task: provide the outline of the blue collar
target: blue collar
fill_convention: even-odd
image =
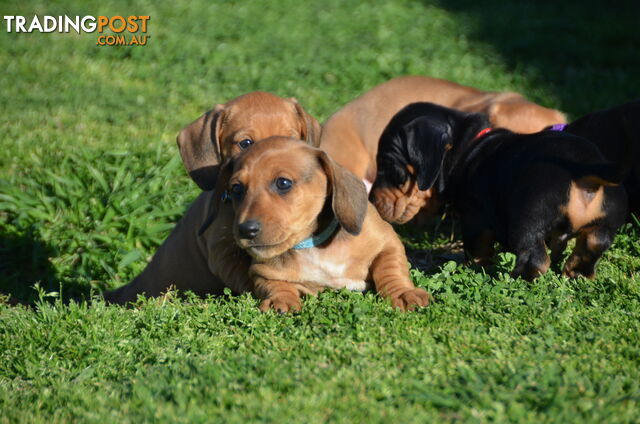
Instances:
[[[299,243],[292,247],[292,249],[306,249],[318,246],[328,240],[335,231],[338,226],[338,221],[334,218],[327,228],[319,234],[305,239]]]

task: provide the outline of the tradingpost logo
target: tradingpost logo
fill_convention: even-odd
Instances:
[[[4,16],[7,33],[31,33],[35,32],[46,33],[69,33],[73,31],[77,33],[99,33],[95,45],[102,46],[142,46],[146,45],[150,37],[147,33],[150,16],[96,16],[42,16],[35,15],[31,18],[23,16]],[[107,30],[114,34],[103,34]]]

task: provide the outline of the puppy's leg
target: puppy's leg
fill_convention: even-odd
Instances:
[[[519,221],[517,226],[514,227],[509,235],[509,247],[512,252],[516,254],[516,265],[510,275],[514,278],[521,277],[528,281],[530,281],[548,271],[551,266],[551,260],[547,254],[547,246],[544,241],[545,237],[544,231],[540,228],[545,224],[541,221],[536,221],[534,226],[531,222]]]
[[[576,247],[565,263],[564,274],[572,278],[578,275],[582,275],[588,278],[594,278],[596,264],[602,255],[611,245],[615,236],[616,231],[624,222],[626,218],[628,209],[627,196],[626,192],[623,187],[617,186],[615,187],[605,187],[605,193],[606,197],[605,208],[606,215],[602,218],[592,225],[582,228],[578,231],[579,235],[576,241]]]
[[[464,249],[471,260],[476,264],[483,266],[489,266],[495,253],[494,248],[495,237],[492,230],[483,226],[484,224],[466,216],[462,221],[462,228]]]
[[[170,285],[158,285],[154,284],[154,280],[147,279],[145,275],[140,275],[128,284],[117,289],[103,293],[103,297],[106,302],[110,304],[118,304],[123,305],[131,302],[135,302],[139,293],[149,297],[155,297],[160,295],[163,289],[168,289]]]
[[[519,240],[516,245],[515,251],[517,255],[516,265],[511,275],[515,278],[520,276],[529,281],[548,271],[551,261],[546,252],[546,244],[541,240],[531,240],[529,236],[523,240]],[[486,266],[490,264],[495,252],[494,246],[495,240],[494,233],[491,229],[479,227],[479,223],[463,221],[463,239],[465,250],[474,263],[482,266]],[[564,247],[561,247],[560,253],[564,252]],[[563,245],[566,246],[566,240]]]
[[[560,234],[559,232],[555,232],[548,236],[547,245],[551,251],[550,258],[552,265],[558,264],[562,258],[563,255],[566,248],[569,237],[567,234]]]
[[[410,278],[408,270],[408,264],[404,250],[404,248],[399,240],[393,238],[374,260],[371,266],[370,270],[377,292],[391,300],[392,306],[403,310],[413,310],[416,306],[423,307],[428,305],[431,300],[431,295],[421,288],[416,288]]]
[[[511,274],[513,278],[521,277],[527,281],[531,281],[549,270],[551,261],[547,253],[547,247],[545,241],[553,228],[553,224],[556,214],[549,211],[558,210],[551,206],[551,201],[542,196],[515,196],[511,199],[512,205],[508,206],[509,211],[508,218],[505,228],[507,232],[507,249],[517,255],[516,264]],[[537,193],[546,193],[542,191]]]
[[[547,254],[547,250],[546,246],[542,240],[537,240],[531,244],[524,246],[522,246],[515,252],[517,256],[516,265],[510,275],[514,278],[521,277],[528,281],[530,281],[548,271],[551,264],[551,260]]]
[[[613,241],[614,231],[604,226],[594,226],[581,230],[576,241],[576,247],[566,262],[564,270],[565,275],[572,278],[582,275],[590,279],[595,278],[595,268],[596,264],[606,249],[608,249]]]
[[[263,299],[259,308],[263,312],[273,309],[281,313],[297,311],[301,310],[301,297],[297,285],[284,281],[270,280],[259,277],[254,281],[254,293],[259,299]]]

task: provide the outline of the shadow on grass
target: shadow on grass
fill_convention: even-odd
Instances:
[[[453,217],[447,215],[444,219],[440,217],[432,218],[421,224],[411,223],[407,225],[393,226],[402,239],[409,262],[413,268],[417,269],[428,275],[438,272],[440,266],[450,261],[454,261],[458,263],[465,263],[466,259],[461,239],[459,224]]]
[[[27,303],[36,299],[37,294],[33,287],[37,283],[46,288],[53,285],[55,278],[55,270],[48,258],[53,256],[53,249],[37,237],[32,230],[28,230],[23,234],[8,233],[1,229],[0,236],[0,293],[10,295],[10,302]]]
[[[640,79],[637,74],[640,69],[640,32],[637,27],[640,14],[640,2],[629,0],[602,3],[594,0],[578,2],[563,2],[544,0],[526,0],[515,2],[496,0],[480,2],[473,0],[436,0],[440,7],[457,14],[461,29],[470,38],[493,46],[509,69],[515,73],[525,73],[532,84],[551,88],[554,95],[561,103],[560,107],[574,119],[586,113],[620,104],[640,96]],[[537,100],[534,93],[531,98]]]
[[[20,234],[10,233],[0,228],[0,295],[9,295],[9,304],[32,304],[39,297],[38,292],[34,287],[37,283],[45,293],[57,292],[60,290],[56,270],[48,258],[57,256],[55,250],[40,239],[31,228]],[[70,287],[67,283],[63,296],[63,300],[82,295],[88,295],[88,291],[84,287],[78,286]]]

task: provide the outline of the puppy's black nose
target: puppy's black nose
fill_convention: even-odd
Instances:
[[[238,231],[241,238],[252,239],[256,237],[259,232],[261,228],[259,221],[255,220],[248,220],[238,225]]]

